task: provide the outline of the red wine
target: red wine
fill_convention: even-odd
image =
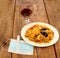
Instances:
[[[24,17],[26,16],[30,16],[32,12],[30,9],[26,8],[22,10],[21,13]]]

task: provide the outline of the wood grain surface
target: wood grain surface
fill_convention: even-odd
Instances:
[[[43,0],[45,1],[46,9],[48,17],[50,24],[54,26],[56,29],[57,27],[57,29],[59,32],[60,35],[60,0]],[[55,49],[56,51],[55,54],[56,52],[56,57],[59,58],[60,58],[60,37],[59,40],[55,45]]]
[[[32,10],[32,14],[28,17],[31,21],[32,22],[44,22],[52,25],[57,28],[57,29],[59,32],[60,34],[60,0],[0,0],[0,45],[1,47],[1,43],[5,40],[5,41],[12,38],[16,39],[17,35],[21,35],[20,34],[22,28],[25,24],[24,20],[26,19],[21,15],[21,10],[27,7]],[[8,53],[7,51],[3,50],[0,49],[0,58],[60,58],[60,38],[59,40],[56,44],[49,47],[42,48],[34,47],[34,51],[33,55],[19,55],[21,54]]]
[[[13,31],[13,28],[12,27],[13,27],[14,5],[15,4],[15,0],[0,0],[0,45],[2,42],[5,41],[11,38],[12,37],[12,31]],[[0,49],[0,58],[11,58],[11,53],[6,52],[8,51],[2,50]],[[1,48],[1,47],[0,47]]]
[[[45,11],[44,4],[43,0],[38,0],[40,1],[36,4],[33,3],[31,7],[29,8],[31,8],[33,12],[31,16],[29,18],[32,22],[36,22],[36,21],[40,22],[44,22],[48,23],[48,19]],[[21,15],[20,10],[24,9],[22,7],[21,9],[22,3],[21,4],[22,1],[21,0],[17,0],[16,2],[16,6],[15,10],[16,8],[15,13],[14,26],[14,32],[13,37],[16,38],[17,34],[20,34],[21,29],[24,25],[24,17]],[[30,56],[33,58],[37,57],[42,58],[48,58],[49,55],[49,58],[55,58],[54,46],[53,48],[53,46],[45,48],[40,48],[34,47],[36,50],[35,54],[37,55]],[[16,58],[22,57],[22,58],[26,57],[24,58],[27,58],[27,56],[26,55],[22,56],[20,55],[12,54],[12,57],[16,56]],[[31,2],[26,0],[26,3],[30,2],[31,4]],[[29,55],[28,58],[31,58],[30,57]],[[25,3],[24,1],[23,3]],[[24,7],[24,6],[23,5],[23,7]],[[49,50],[48,51],[48,49],[49,49]],[[50,51],[51,51],[51,52],[50,53]]]

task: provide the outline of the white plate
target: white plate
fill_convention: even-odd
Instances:
[[[43,47],[49,46],[54,44],[58,41],[59,37],[59,34],[56,28],[46,23],[38,22],[33,22],[35,23],[31,23],[24,26],[21,31],[21,36],[23,40],[29,44],[34,45],[32,46]],[[35,25],[38,24],[46,26],[51,29],[54,33],[54,36],[52,41],[48,43],[40,43],[42,44],[38,43],[31,41],[27,38],[25,36],[26,31],[31,27]]]

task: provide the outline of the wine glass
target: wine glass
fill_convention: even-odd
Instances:
[[[31,21],[29,18],[32,14],[33,13],[32,2],[23,2],[25,3],[21,2],[20,5],[20,12],[23,17],[24,17],[24,21],[22,21],[26,24],[30,23]]]
[[[25,19],[24,21],[26,25],[27,24],[31,22],[31,21],[28,17],[32,14],[32,10],[26,7],[27,8],[22,9],[21,12],[21,13]]]

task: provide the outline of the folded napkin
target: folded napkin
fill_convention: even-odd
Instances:
[[[20,40],[11,39],[10,46],[9,44],[8,52],[10,52],[18,54],[31,55],[33,55],[33,46],[32,46],[28,44],[22,40],[18,41]]]

